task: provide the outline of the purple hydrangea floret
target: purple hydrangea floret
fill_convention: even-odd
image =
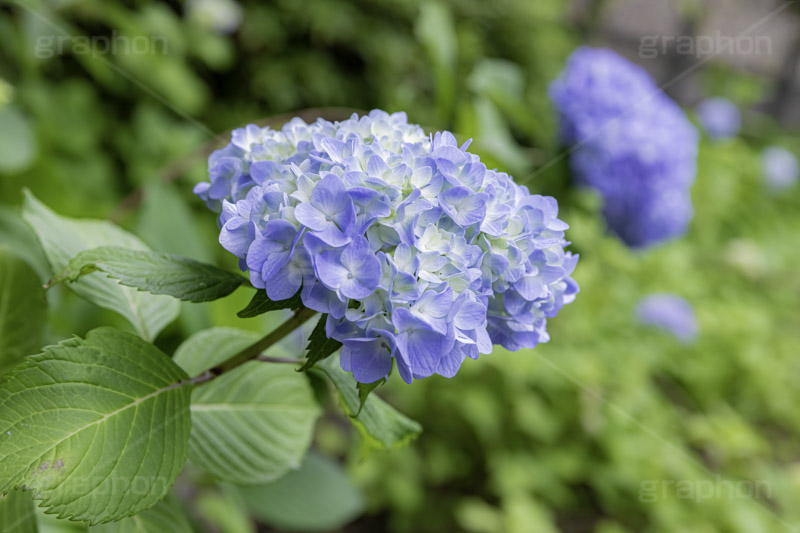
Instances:
[[[670,333],[680,341],[687,344],[692,341],[698,336],[698,326],[692,306],[685,299],[673,294],[664,293],[650,295],[641,299],[636,308],[636,316],[641,323],[654,326]]]
[[[558,218],[558,205],[554,198],[532,195],[507,174],[488,168],[448,131],[427,136],[419,126],[408,124],[406,115],[375,110],[364,116],[333,123],[321,119],[310,125],[296,117],[280,130],[250,126],[233,132],[233,142],[209,157],[210,180],[196,185],[195,192],[219,214],[220,244],[237,257],[255,287],[264,289],[271,300],[283,300],[299,293],[305,307],[327,314],[326,335],[343,343],[340,364],[360,382],[369,384],[387,376],[395,361],[399,375],[407,382],[435,374],[453,377],[465,359],[491,353],[494,343],[514,351],[549,341],[545,322],[576,297],[578,286],[571,276],[579,257],[565,250],[567,225]]]
[[[661,91],[645,71],[610,50],[582,47],[573,53],[562,75],[550,86],[550,96],[556,107],[560,118],[562,143],[574,146],[569,163],[578,181],[597,190],[604,199],[604,213],[609,229],[631,247],[645,247],[684,234],[693,215],[690,192],[696,173],[696,163],[699,138],[697,132],[680,108]]]

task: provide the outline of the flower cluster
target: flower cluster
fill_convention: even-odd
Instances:
[[[532,195],[504,173],[489,169],[446,131],[428,137],[419,126],[408,124],[405,114],[374,110],[367,115],[333,123],[321,119],[310,125],[296,118],[277,131],[252,125],[233,132],[231,143],[209,157],[210,181],[197,184],[195,192],[220,214],[220,244],[236,256],[256,287],[265,288],[270,300],[284,300],[299,292],[304,306],[327,314],[327,335],[343,343],[341,366],[365,384],[387,376],[395,360],[401,377],[407,382],[435,374],[452,377],[466,358],[490,353],[494,343],[514,350],[547,341],[546,320],[574,299],[579,287],[570,276],[579,257],[564,250],[566,224],[557,218],[558,206],[554,198]]]
[[[604,214],[609,228],[631,247],[642,247],[683,234],[693,214],[690,191],[696,172],[698,134],[681,109],[658,88],[646,72],[609,50],[582,47],[572,54],[563,75],[550,86],[550,95],[560,115],[562,142],[575,145],[570,164],[579,181],[599,191],[604,199]]]
[[[662,293],[660,294],[653,294],[641,299],[636,308],[636,316],[642,324],[654,326],[670,333],[681,342],[688,343],[694,340],[698,334],[698,328],[695,315],[692,306],[684,299],[674,294]]]

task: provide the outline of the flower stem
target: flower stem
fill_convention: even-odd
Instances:
[[[266,336],[241,351],[224,362],[209,371],[214,375],[218,375],[233,369],[248,361],[259,358],[263,351],[277,343],[291,333],[316,314],[316,311],[302,307],[290,318]],[[299,360],[293,361],[285,360],[277,361],[276,358],[264,358],[264,360],[275,362],[302,362]]]
[[[256,358],[256,360],[261,361],[275,363],[298,364],[304,363],[305,361],[304,359],[296,358],[278,357],[262,355]]]

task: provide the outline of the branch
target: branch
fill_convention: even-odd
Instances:
[[[316,311],[302,307],[290,318],[273,331],[258,341],[244,349],[221,364],[211,369],[210,372],[216,376],[233,369],[248,361],[255,359],[260,359],[266,361],[290,363],[303,362],[300,360],[295,360],[284,358],[275,358],[261,355],[264,351],[284,338],[316,314]]]

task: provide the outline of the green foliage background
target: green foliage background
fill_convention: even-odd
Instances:
[[[378,393],[425,428],[420,439],[391,453],[375,451],[338,417],[328,415],[318,427],[314,446],[326,456],[341,457],[366,498],[367,514],[345,529],[354,531],[595,532],[781,532],[800,525],[800,387],[800,210],[800,191],[770,194],[763,185],[757,154],[765,144],[778,143],[799,150],[800,140],[761,115],[750,118],[743,138],[723,143],[703,142],[693,199],[697,211],[688,237],[646,252],[632,253],[604,231],[597,197],[571,188],[565,162],[547,165],[558,153],[554,116],[545,90],[580,39],[566,2],[555,0],[469,0],[435,3],[419,0],[286,0],[242,2],[245,20],[236,33],[226,36],[185,17],[180,2],[73,0],[0,3],[0,243],[27,261],[43,281],[51,274],[32,235],[15,213],[25,187],[60,214],[110,218],[136,233],[154,249],[234,268],[236,263],[217,245],[214,218],[189,191],[205,174],[205,154],[235,127],[271,117],[274,125],[305,108],[333,108],[306,112],[303,116],[338,118],[375,107],[408,112],[410,120],[431,129],[452,128],[492,165],[507,169],[536,192],[556,195],[580,261],[575,276],[583,292],[551,322],[551,343],[530,351],[494,354],[466,363],[455,380],[433,377],[408,386],[394,382]],[[179,481],[178,499],[187,505],[196,530],[251,531],[242,497],[192,471]],[[254,319],[235,318],[249,296],[238,294],[203,306],[182,303],[181,316],[158,337],[156,345],[171,354],[184,337],[213,325],[263,332],[278,322],[277,312]],[[638,326],[631,315],[638,299],[651,292],[675,292],[692,302],[700,322],[700,340],[686,347],[665,334]],[[123,320],[56,287],[49,294],[48,343],[106,324],[130,330]],[[698,74],[709,91],[747,105],[768,97],[772,82],[709,65]],[[77,54],[74,36],[166,36],[166,54]],[[283,483],[304,495],[302,479],[317,479],[304,471]],[[48,54],[60,34],[73,36],[61,54]],[[294,525],[301,530],[320,528],[313,520]],[[168,511],[150,510],[153,525]],[[269,523],[268,511],[254,516]]]

